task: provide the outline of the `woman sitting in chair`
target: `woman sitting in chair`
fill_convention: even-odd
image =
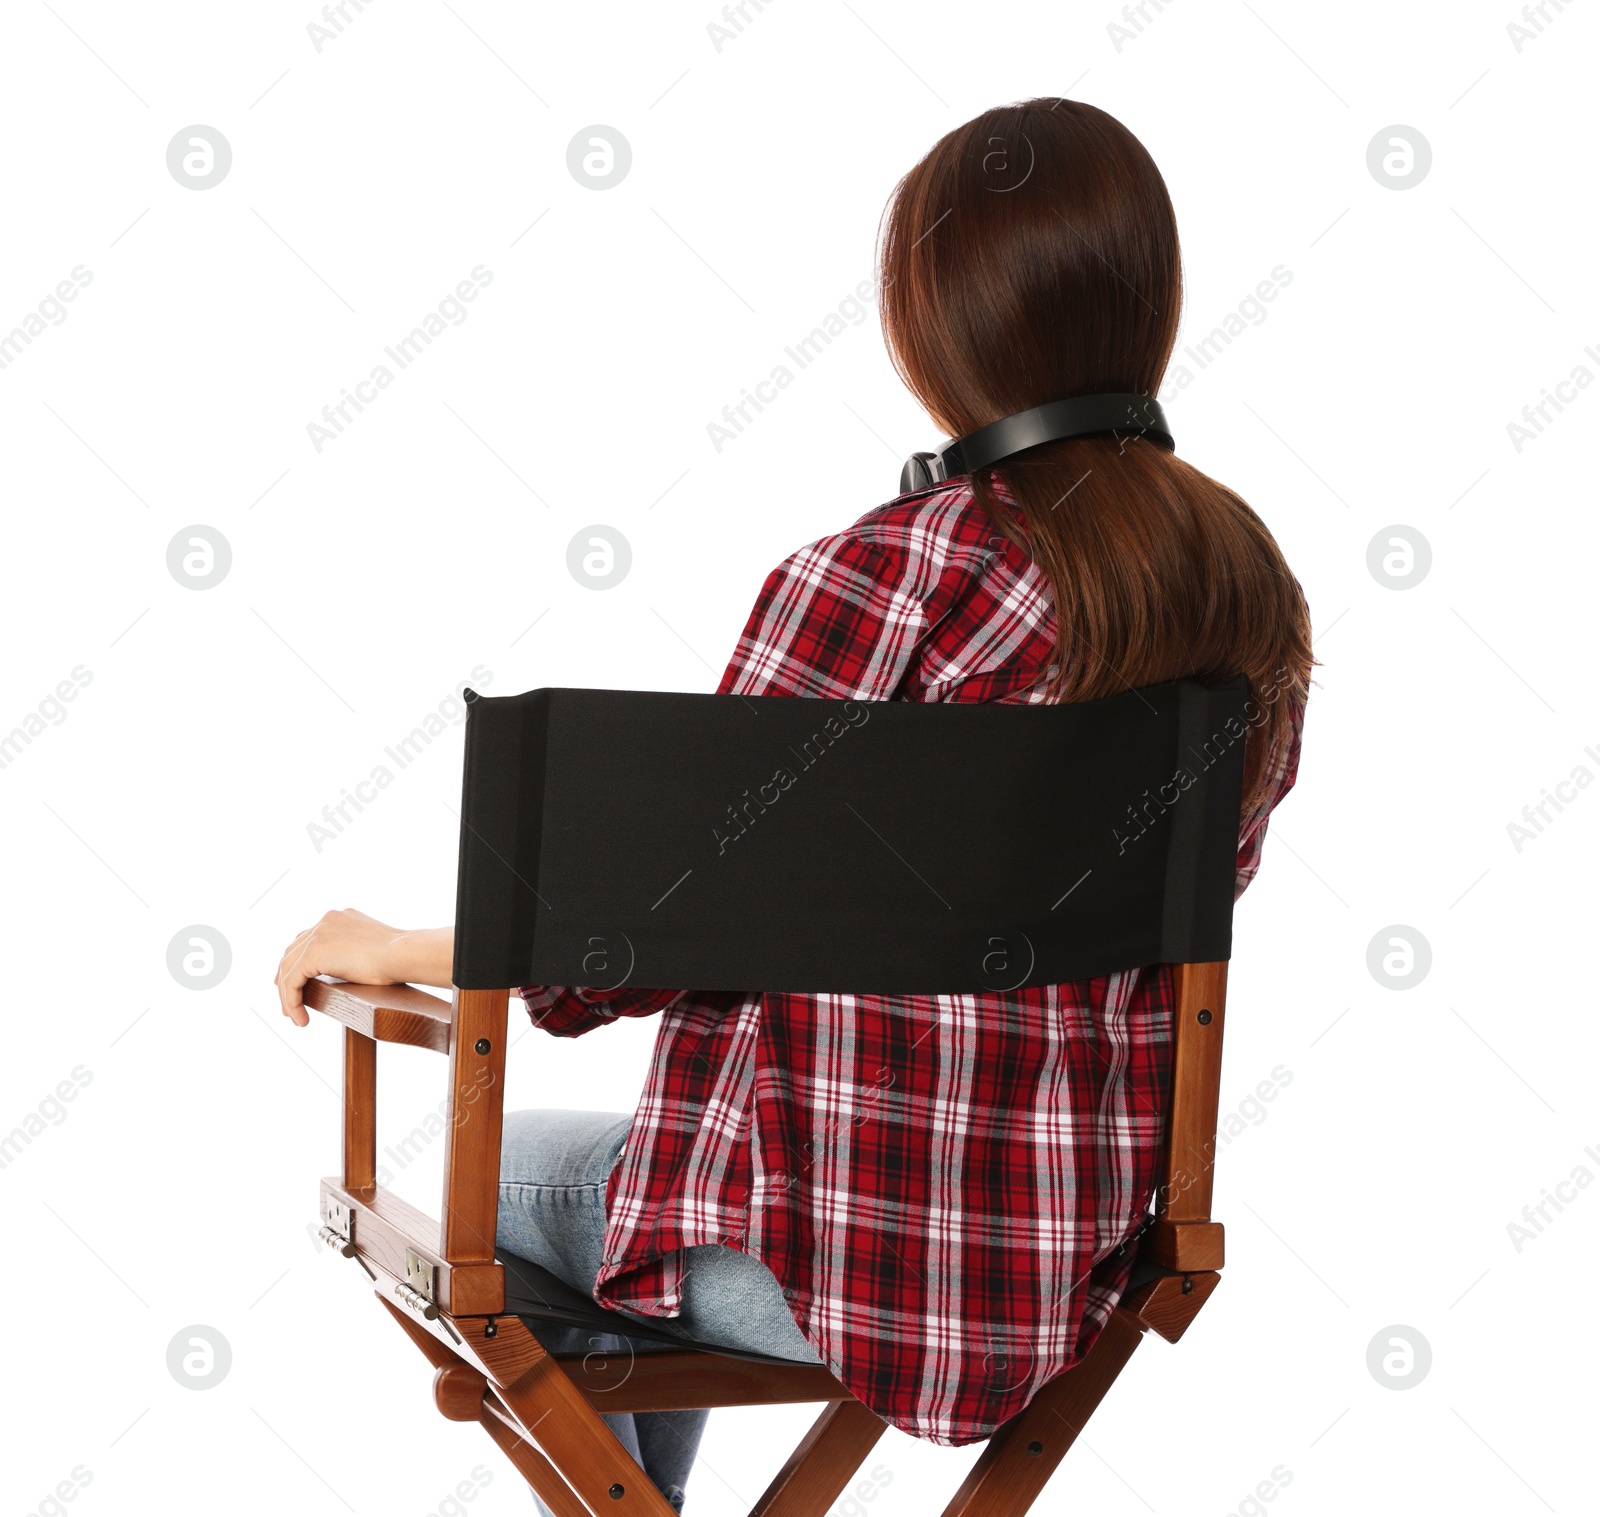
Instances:
[[[620,1017],[661,1017],[649,1081],[635,1115],[526,1111],[506,1118],[497,1243],[615,1308],[712,1344],[828,1366],[870,1409],[909,1434],[949,1446],[985,1439],[1048,1381],[1083,1358],[1127,1286],[1135,1238],[1150,1211],[1170,1073],[1172,972],[1158,966],[1082,982],[976,995],[815,995],[522,987],[531,1019],[555,1036],[578,1036]],[[1135,431],[1049,441],[994,466],[903,495],[790,557],[767,578],[719,687],[725,693],[886,701],[1081,702],[1180,677],[1247,676],[1255,695],[1239,833],[1237,890],[1257,871],[1268,814],[1294,782],[1311,661],[1306,604],[1270,532],[1238,496]],[[1109,392],[1156,395],[1175,343],[1182,294],[1178,234],[1164,181],[1141,143],[1104,111],[1066,100],[1038,100],[990,111],[945,136],[896,188],[883,232],[880,279],[882,325],[897,369],[938,426],[953,438],[1050,401]],[[289,945],[277,980],[285,1013],[303,1026],[302,985],[317,973],[370,983],[451,983],[451,929],[398,932],[356,912],[333,912]],[[708,1414],[677,1411],[607,1419],[676,1509]]]

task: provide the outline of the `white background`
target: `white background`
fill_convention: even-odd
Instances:
[[[337,1166],[338,1040],[325,1022],[299,1033],[276,1016],[270,977],[285,942],[326,908],[351,904],[406,926],[451,920],[461,730],[455,726],[319,852],[307,827],[481,664],[495,695],[551,684],[710,690],[767,569],[893,495],[901,456],[936,436],[892,375],[873,318],[853,327],[720,454],[706,427],[870,275],[877,218],[896,179],[948,128],[1001,101],[1066,93],[1116,113],[1152,150],[1175,198],[1187,261],[1186,344],[1199,340],[1280,264],[1293,280],[1169,408],[1181,452],[1260,510],[1308,592],[1320,659],[1300,775],[1238,916],[1223,1106],[1252,1118],[1222,1151],[1216,1209],[1230,1230],[1225,1284],[1182,1345],[1146,1344],[1038,1505],[1041,1512],[1246,1514],[1260,1481],[1280,1513],[1592,1511],[1592,1277],[1600,1187],[1577,1188],[1518,1250],[1507,1227],[1578,1167],[1600,1178],[1591,938],[1600,793],[1586,788],[1518,851],[1506,825],[1600,749],[1593,671],[1593,391],[1517,451],[1506,427],[1600,345],[1594,276],[1594,11],[1570,4],[1517,49],[1511,2],[1303,7],[1280,0],[1172,0],[1117,45],[1113,4],[938,8],[897,0],[773,0],[718,49],[711,0],[539,10],[487,0],[374,0],[317,51],[312,3],[138,4],[14,0],[5,8],[0,333],[83,266],[93,281],[0,371],[5,543],[0,733],[22,724],[77,667],[93,677],[0,772],[10,977],[0,1133],[46,1112],[0,1173],[7,1281],[5,1510],[31,1513],[78,1468],[74,1512],[435,1513],[477,1464],[490,1474],[470,1510],[523,1514],[529,1498],[481,1432],[436,1417],[426,1369],[347,1264],[312,1242],[317,1179]],[[512,1055],[510,1103],[631,1109],[655,1029],[646,1022],[559,1044],[527,1033]],[[746,1511],[813,1413],[791,1408],[716,1413],[688,1499],[698,1517]],[[319,453],[306,427],[480,264],[493,281],[411,368]],[[936,1512],[974,1456],[888,1434],[876,1514]],[[398,1143],[443,1095],[439,1060],[386,1050],[379,1143]],[[568,541],[594,523],[626,536],[634,566],[614,590],[586,589],[566,569]],[[632,143],[629,176],[599,193],[568,173],[568,141],[597,123]],[[168,1374],[167,1343],[195,1323],[232,1345],[228,1378],[200,1393]],[[232,170],[203,192],[168,173],[167,143],[192,124],[227,137]],[[1368,142],[1397,123],[1432,144],[1428,177],[1399,192],[1368,172]],[[232,945],[227,978],[198,992],[167,971],[168,942],[197,923]],[[1368,943],[1396,924],[1432,945],[1427,978],[1398,992],[1368,972]],[[1400,1392],[1368,1372],[1368,1343],[1394,1324],[1432,1346],[1428,1377]],[[168,572],[168,542],[196,525],[231,544],[228,577],[200,592]],[[1398,591],[1368,571],[1368,542],[1393,525],[1432,545],[1427,578]],[[434,1212],[437,1144],[396,1183]],[[1273,1102],[1247,1104],[1281,1066]]]

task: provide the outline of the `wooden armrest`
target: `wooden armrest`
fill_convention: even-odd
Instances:
[[[373,986],[319,978],[308,981],[302,990],[305,1005],[375,1040],[431,1049],[441,1053],[449,1053],[452,1010],[451,1003],[408,985]]]
[[[1224,1264],[1224,1229],[1222,1224],[1208,1220],[1174,1221],[1160,1218],[1149,1226],[1143,1237],[1140,1253],[1140,1262],[1150,1262],[1168,1271],[1187,1272],[1220,1270]]]

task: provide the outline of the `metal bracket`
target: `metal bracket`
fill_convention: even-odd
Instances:
[[[411,1248],[407,1248],[405,1257],[406,1283],[396,1285],[395,1292],[407,1306],[420,1312],[425,1320],[432,1321],[438,1318],[439,1310],[435,1300],[435,1268],[432,1262],[424,1258]]]
[[[324,1225],[320,1228],[318,1236],[322,1242],[346,1258],[357,1256],[353,1240],[352,1211],[350,1206],[332,1197],[324,1199],[323,1212]]]

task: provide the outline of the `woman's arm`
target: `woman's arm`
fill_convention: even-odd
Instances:
[[[417,983],[446,989],[452,985],[453,926],[412,930],[396,929],[353,909],[327,912],[317,924],[299,934],[284,952],[276,979],[283,1014],[302,1028],[310,1021],[301,996],[305,982],[321,973],[357,983],[372,984]]]

